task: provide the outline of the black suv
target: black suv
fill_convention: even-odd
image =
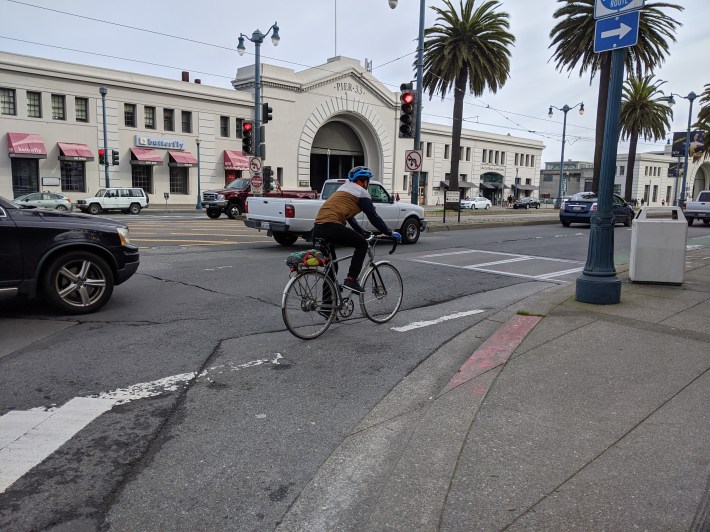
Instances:
[[[139,265],[139,248],[129,242],[127,226],[109,219],[98,219],[85,215],[31,208],[19,208],[0,196],[0,294],[17,294],[29,297],[42,296],[62,311],[73,314],[84,314],[94,312],[106,304],[112,294],[114,286],[123,283],[135,273]]]

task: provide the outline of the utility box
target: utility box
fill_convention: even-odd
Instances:
[[[666,207],[642,207],[632,222],[632,232],[630,256],[629,275],[631,282],[659,284],[674,284],[679,285],[683,283],[685,266],[686,246],[688,225],[680,207],[674,206]]]

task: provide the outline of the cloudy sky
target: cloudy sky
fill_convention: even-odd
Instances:
[[[253,45],[247,41],[247,53],[241,57],[235,52],[239,33],[251,35],[254,30],[266,31],[274,22],[279,22],[281,43],[275,48],[268,39],[261,47],[262,62],[299,70],[325,64],[328,58],[339,55],[372,62],[374,75],[394,92],[402,82],[413,79],[420,1],[400,0],[397,9],[390,9],[387,0],[280,0],[224,1],[212,0],[163,2],[131,0],[113,3],[90,0],[0,0],[0,50],[169,78],[178,80],[183,69],[191,72],[192,79],[199,77],[203,83],[228,88],[238,68],[254,63]],[[555,0],[501,0],[500,10],[510,13],[511,32],[516,36],[510,79],[497,94],[467,95],[464,108],[465,128],[538,139],[544,142],[543,162],[559,161],[561,149],[562,112],[548,119],[548,106],[574,105],[583,100],[587,112],[582,117],[574,110],[568,114],[565,159],[592,160],[598,81],[555,70],[551,57],[549,33],[554,24],[552,15],[559,3]],[[676,94],[701,93],[710,76],[705,54],[710,47],[707,25],[710,18],[710,0],[672,0],[685,7],[685,11],[671,13],[682,25],[665,64],[654,73],[667,82],[663,88]],[[423,121],[450,124],[454,100],[448,95],[443,101],[438,96],[424,102]],[[676,97],[673,131],[685,131],[688,118],[688,101]],[[426,26],[435,24],[435,14],[428,6],[442,6],[441,0],[426,0]],[[639,152],[659,149],[665,142],[655,144],[639,141]],[[626,143],[621,143],[618,151],[626,152]],[[699,104],[695,101],[693,121]]]

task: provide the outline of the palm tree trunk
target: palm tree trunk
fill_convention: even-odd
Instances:
[[[459,191],[459,173],[460,153],[464,98],[466,93],[467,77],[467,71],[463,68],[457,78],[455,83],[453,121],[452,128],[452,147],[450,155],[451,159],[449,186],[451,191]]]
[[[632,130],[630,136],[629,151],[627,159],[627,166],[626,173],[624,198],[628,203],[632,200],[631,196],[634,178],[634,170],[638,138],[638,130]]]
[[[592,191],[598,194],[602,159],[602,155],[606,114],[609,85],[611,74],[611,52],[603,52],[601,59],[598,95],[596,125],[596,129],[593,178],[592,187]]]

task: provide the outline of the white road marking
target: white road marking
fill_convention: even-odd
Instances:
[[[434,320],[417,322],[413,322],[407,325],[400,327],[392,327],[391,329],[398,332],[406,332],[414,329],[421,328],[437,324],[446,321],[485,312],[485,310],[477,310],[465,311],[446,316],[441,317]]]
[[[223,368],[230,370],[240,370],[270,362],[275,365],[280,364],[283,357],[279,352],[272,358],[255,360],[239,365],[215,366],[198,374],[194,372],[185,373],[85,397],[75,397],[60,407],[41,407],[23,411],[11,411],[0,417],[0,494],[4,491],[31,469],[43,461],[92,421],[115,406],[145,398],[158,396],[178,389],[192,380],[206,376],[211,372]]]

